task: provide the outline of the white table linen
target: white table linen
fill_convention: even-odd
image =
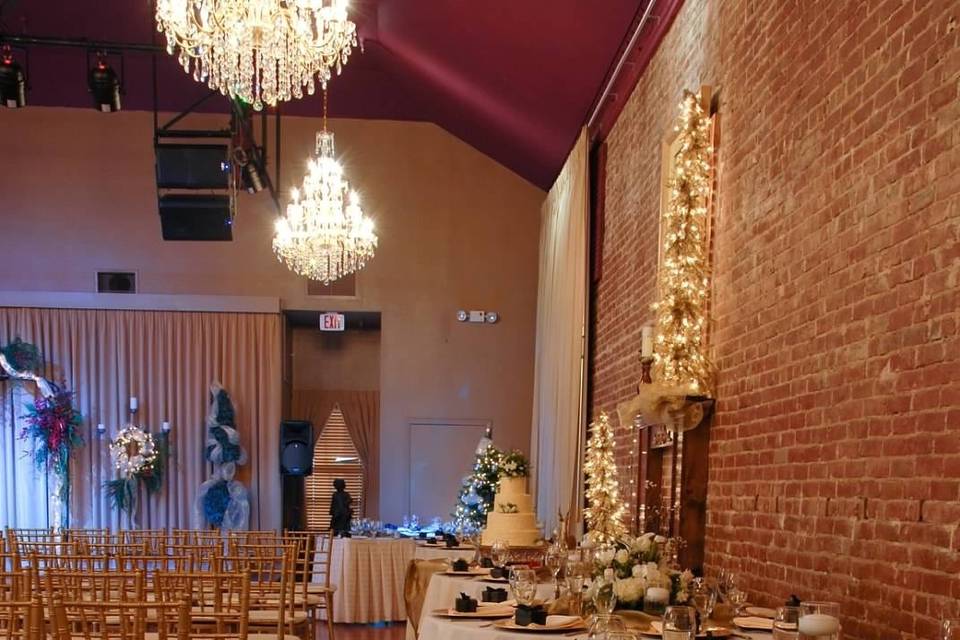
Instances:
[[[487,587],[504,588],[510,592],[509,585],[505,583],[498,583],[467,577],[436,574],[431,577],[426,593],[419,623],[420,637],[423,638],[423,625],[428,619],[432,618],[431,613],[438,609],[450,608],[461,592],[479,600],[481,594]],[[545,600],[551,598],[555,589],[552,583],[538,585],[537,598]],[[412,640],[415,636],[412,626],[408,622],[406,636],[406,640]],[[513,597],[512,593],[508,593],[509,597]]]
[[[414,556],[417,559],[427,560],[442,559],[453,561],[461,558],[471,563],[475,554],[475,549],[471,547],[470,548],[448,549],[443,544],[435,545],[429,545],[417,543]]]
[[[333,615],[335,623],[369,623],[407,620],[403,594],[405,576],[408,564],[414,555],[415,545],[412,540],[387,538],[336,538],[333,544],[331,563],[331,586],[338,587],[334,599]]]

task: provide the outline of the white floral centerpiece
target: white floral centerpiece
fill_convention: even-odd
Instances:
[[[690,600],[693,575],[689,570],[682,571],[668,567],[669,558],[663,557],[662,548],[668,539],[652,533],[645,533],[636,537],[625,537],[598,550],[595,555],[594,577],[599,578],[611,569],[613,573],[613,590],[617,600],[617,607],[621,609],[638,609],[657,610],[668,604],[684,604]],[[644,601],[650,589],[659,597],[655,606],[644,607]],[[662,596],[668,596],[667,601]]]

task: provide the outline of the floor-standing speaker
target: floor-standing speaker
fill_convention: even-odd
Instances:
[[[304,476],[312,474],[313,442],[313,434],[312,423],[308,421],[283,421],[281,425],[280,442],[280,468],[282,476],[282,517],[284,530],[302,530],[306,528],[305,515],[305,485]]]
[[[312,423],[308,421],[296,421],[290,420],[281,422],[280,453],[280,466],[282,475],[296,475],[303,476],[312,474],[313,442],[313,434]]]

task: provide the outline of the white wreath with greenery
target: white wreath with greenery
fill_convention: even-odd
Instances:
[[[111,441],[109,448],[114,467],[126,477],[132,477],[151,468],[158,455],[156,444],[152,435],[136,425],[128,425],[121,430],[115,439]]]

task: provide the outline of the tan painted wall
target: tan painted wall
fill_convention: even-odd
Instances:
[[[294,389],[312,389],[361,391],[378,390],[380,386],[380,332],[370,330],[353,330],[332,333],[304,327],[297,327],[292,330],[292,360],[293,376],[292,385]]]
[[[336,121],[331,124],[348,173],[377,222],[381,243],[377,257],[359,277],[359,300],[308,299],[305,281],[288,273],[274,258],[269,244],[275,215],[268,195],[242,196],[233,243],[165,243],[161,239],[154,180],[151,113],[103,114],[93,111],[33,107],[16,111],[0,110],[0,224],[6,268],[0,270],[0,290],[91,291],[97,269],[137,269],[141,291],[151,293],[279,296],[286,308],[381,310],[382,314],[381,371],[382,416],[381,517],[398,518],[408,505],[409,418],[492,419],[501,445],[528,449],[531,409],[539,214],[543,192],[432,124],[373,121]],[[282,138],[284,192],[297,183],[313,144],[316,119],[284,119]],[[503,316],[494,327],[458,324],[454,314],[458,308],[495,309]],[[217,127],[224,119],[208,116]]]

